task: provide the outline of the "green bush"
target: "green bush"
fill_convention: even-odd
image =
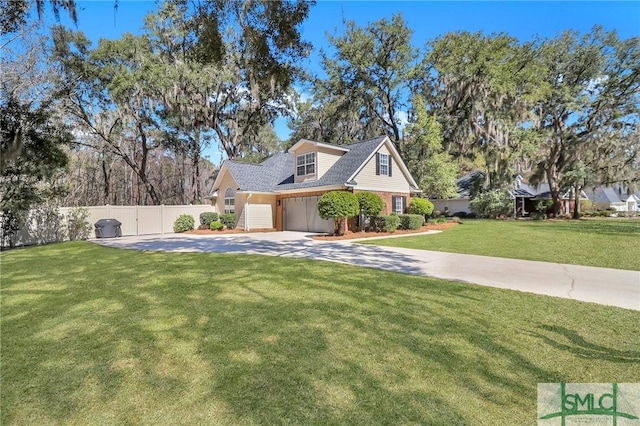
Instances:
[[[347,217],[352,217],[358,214],[360,210],[358,199],[353,193],[345,191],[332,191],[324,194],[318,201],[318,208],[321,219],[334,219],[334,234],[339,235],[343,233],[344,227],[343,225]]]
[[[435,218],[430,218],[428,221],[429,224],[442,224],[447,223],[447,219],[444,217],[439,217]]]
[[[211,222],[218,221],[219,217],[217,213],[215,212],[204,212],[199,215],[200,225],[206,225],[208,228],[211,223]]]
[[[396,231],[400,223],[400,218],[397,214],[392,214],[387,216],[383,216],[384,226],[383,230],[386,232],[392,233]]]
[[[224,229],[224,224],[221,222],[217,220],[216,221],[212,221],[209,226],[211,230],[213,230],[220,231]]]
[[[506,190],[493,190],[477,194],[470,202],[470,208],[478,217],[485,218],[496,218],[502,215],[511,215],[513,212],[513,201]]]
[[[67,216],[67,232],[70,241],[81,240],[85,240],[89,238],[91,231],[91,225],[88,220],[90,214],[88,208],[74,208],[70,210]]]
[[[237,220],[237,216],[233,213],[227,213],[220,215],[219,221],[227,227],[227,229],[234,229],[236,225]]]
[[[179,233],[189,231],[194,229],[195,221],[192,215],[183,214],[178,217],[174,223],[173,228],[174,232]]]
[[[421,215],[424,217],[431,215],[434,209],[434,206],[432,202],[426,199],[422,198],[412,198],[409,204],[408,213],[413,214]]]
[[[400,221],[400,225],[399,225],[401,229],[410,230],[415,230],[420,229],[424,222],[424,217],[419,214],[404,214],[399,216]]]
[[[376,216],[383,210],[384,206],[384,200],[378,195],[374,193],[368,192],[360,192],[356,194],[357,199],[360,209],[361,213],[367,216]]]
[[[376,216],[384,209],[384,200],[378,195],[374,193],[366,192],[360,192],[356,194],[359,205],[360,210],[359,217],[359,226],[362,230],[367,219]]]

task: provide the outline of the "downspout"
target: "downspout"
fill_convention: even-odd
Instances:
[[[249,204],[249,200],[253,194],[251,193],[249,193],[246,199],[245,204],[245,208],[244,212],[245,218],[245,231],[250,231],[249,224],[248,208]]]

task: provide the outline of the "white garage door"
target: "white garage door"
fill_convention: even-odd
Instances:
[[[288,198],[284,200],[284,229],[287,230],[309,232],[314,232],[333,233],[333,220],[325,220],[320,217],[317,204],[319,197],[315,197],[308,197]]]

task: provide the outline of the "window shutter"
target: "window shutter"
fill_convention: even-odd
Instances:
[[[405,213],[407,208],[406,197],[404,196],[402,196],[402,211],[403,215]]]
[[[380,154],[378,153],[376,153],[376,175],[380,175]]]
[[[388,155],[388,176],[391,177],[392,177],[392,156],[390,155]]]
[[[396,210],[396,204],[398,196],[392,196],[392,205],[391,212],[389,213],[394,213]]]

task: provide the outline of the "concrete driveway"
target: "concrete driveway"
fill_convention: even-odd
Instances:
[[[356,244],[352,241],[326,242],[313,240],[308,233],[286,231],[263,233],[207,235],[174,234],[93,240],[99,244],[111,247],[142,250],[184,252],[242,253],[324,260],[411,274],[466,282],[476,284],[590,302],[636,310],[640,310],[640,271],[632,271],[490,257]]]

